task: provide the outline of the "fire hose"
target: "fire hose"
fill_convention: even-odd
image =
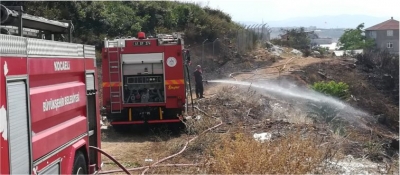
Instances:
[[[198,136],[203,134],[213,129],[218,127],[223,124],[222,120],[220,120],[220,123],[214,126],[209,128],[198,135],[194,137],[185,143],[185,145],[182,149],[182,150],[175,154],[164,158],[156,162],[149,167],[145,169],[142,173],[142,175],[143,175],[149,170],[151,166],[157,165],[157,164],[174,157],[182,153],[186,149],[188,144],[193,141],[197,138],[198,138]],[[206,115],[210,117],[212,117],[216,119],[218,118],[209,115],[204,111],[203,111],[196,106],[195,108]]]
[[[110,155],[106,153],[102,150],[96,147],[90,146],[88,147],[91,149],[93,149],[101,153],[109,158],[115,163],[123,170],[121,171],[127,172],[125,173],[130,174],[128,170],[124,167],[116,160]]]
[[[200,164],[173,164],[157,165],[160,163],[167,160],[177,156],[178,155],[185,151],[189,143],[193,142],[199,136],[216,128],[223,124],[222,120],[220,120],[220,122],[216,125],[205,130],[203,132],[187,141],[184,146],[179,152],[161,159],[158,161],[149,166],[145,166],[127,169],[124,167],[115,159],[110,155],[98,148],[90,146],[89,148],[93,149],[101,153],[109,158],[121,169],[115,170],[111,170],[99,172],[99,174],[106,174],[118,172],[125,172],[126,174],[130,174],[129,170],[130,171],[134,171],[143,170],[142,175],[143,175],[152,167],[172,167],[193,166],[197,166]],[[217,117],[212,116],[208,114],[204,111],[199,108],[198,106],[193,107],[205,115],[213,118],[219,120]]]

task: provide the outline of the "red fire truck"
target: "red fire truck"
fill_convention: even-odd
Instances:
[[[6,7],[1,5],[0,65],[0,174],[83,174],[94,173],[101,168],[100,154],[88,147],[100,147],[100,113],[97,92],[97,77],[94,46],[71,43],[72,23],[65,21],[53,21],[22,13],[22,7]],[[70,42],[54,41],[58,38],[65,39],[64,34]],[[41,39],[36,38],[41,35]]]
[[[102,51],[102,56],[103,106],[107,118],[112,126],[118,131],[124,131],[129,125],[138,124],[171,123],[181,123],[180,117],[187,106],[187,89],[191,85],[186,83],[188,78],[187,65],[191,59],[188,50],[185,50],[183,40],[180,33],[173,33],[172,35],[160,34],[155,37],[146,37],[143,32],[139,32],[137,37],[117,38],[113,40],[105,39]]]

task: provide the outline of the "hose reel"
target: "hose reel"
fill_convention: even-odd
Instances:
[[[0,24],[3,25],[7,25],[12,23],[17,19],[16,17],[18,16],[18,12],[13,10],[8,9],[6,6],[0,4]]]

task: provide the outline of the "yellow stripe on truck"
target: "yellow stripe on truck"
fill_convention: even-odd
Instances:
[[[160,106],[159,109],[159,116],[161,121],[163,118],[163,116],[162,111]]]
[[[173,80],[165,80],[165,85],[173,85],[184,84],[184,79],[177,79]]]
[[[120,82],[103,82],[102,85],[104,87],[119,87],[123,84]]]
[[[132,110],[131,112],[132,108],[129,108],[129,121],[132,121]]]

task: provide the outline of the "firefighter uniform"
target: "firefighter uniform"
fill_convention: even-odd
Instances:
[[[204,98],[203,95],[203,85],[202,74],[201,67],[199,64],[196,68],[196,71],[194,73],[195,81],[196,97],[199,98]]]

